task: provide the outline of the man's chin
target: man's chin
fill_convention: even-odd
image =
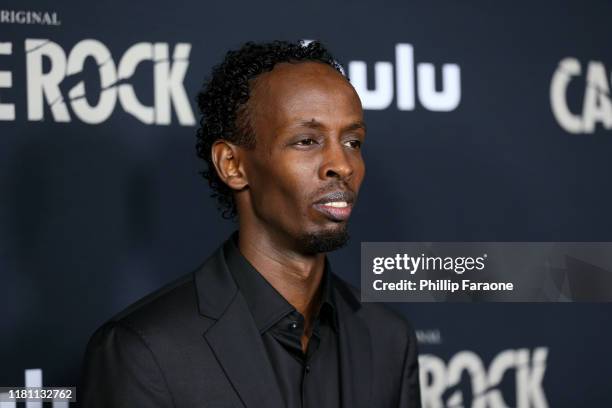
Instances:
[[[349,240],[348,228],[345,222],[344,225],[334,229],[306,233],[297,238],[297,243],[302,253],[312,255],[322,253],[330,252],[345,246]]]

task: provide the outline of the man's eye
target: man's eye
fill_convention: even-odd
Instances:
[[[309,138],[305,138],[297,142],[296,145],[303,146],[309,146],[313,145],[317,143],[314,139]]]
[[[345,141],[345,145],[353,149],[360,149],[362,144],[360,140],[350,140],[346,142]]]

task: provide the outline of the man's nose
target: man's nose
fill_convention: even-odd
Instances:
[[[349,155],[345,147],[338,141],[326,145],[323,151],[324,157],[320,171],[320,175],[321,179],[336,178],[344,181],[349,180],[352,175],[354,170]]]

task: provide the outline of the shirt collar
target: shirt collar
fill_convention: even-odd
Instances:
[[[295,310],[293,306],[254,268],[242,254],[237,246],[239,233],[235,232],[225,245],[225,260],[228,267],[248,305],[258,329],[262,333],[266,331],[285,316]],[[338,322],[336,302],[334,294],[334,282],[330,264],[326,257],[324,273],[322,281],[322,303],[318,318],[329,318],[330,325],[336,330],[338,329]]]

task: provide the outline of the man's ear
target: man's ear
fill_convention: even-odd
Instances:
[[[218,175],[224,183],[234,190],[241,190],[249,184],[244,173],[244,167],[241,158],[239,147],[225,140],[219,139],[213,143],[212,150],[212,159]]]

